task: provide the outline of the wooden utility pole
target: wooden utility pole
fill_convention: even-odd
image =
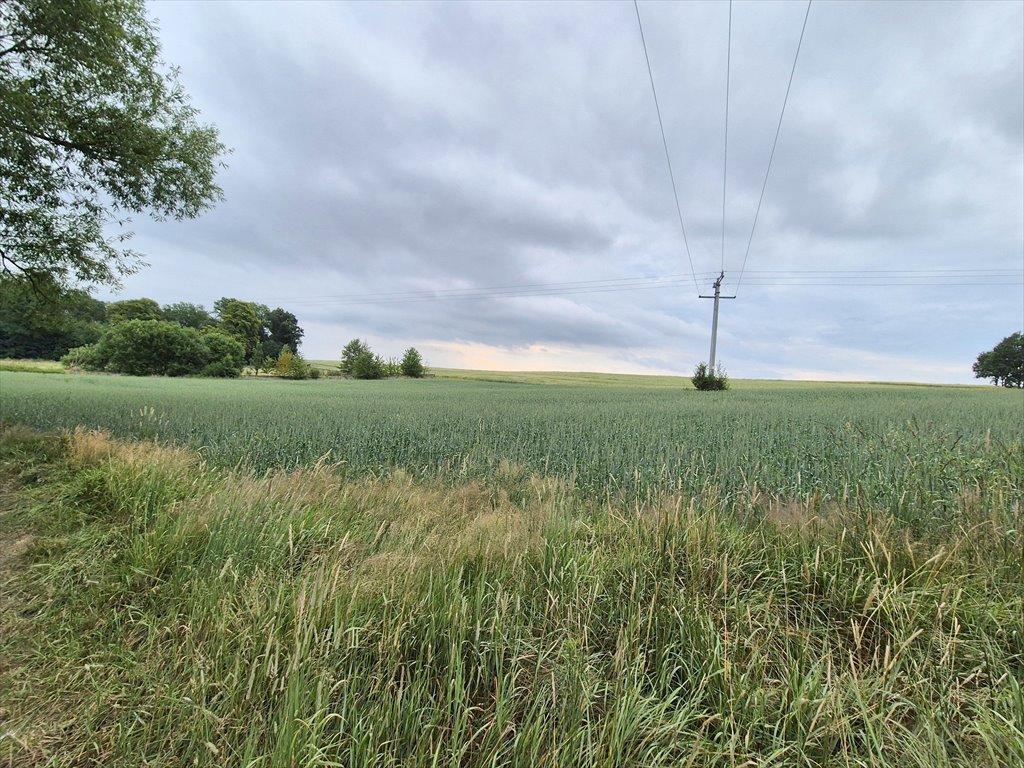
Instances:
[[[721,285],[725,275],[723,270],[714,283],[714,295],[700,295],[700,298],[714,298],[713,318],[711,340],[709,366],[709,374],[714,375],[715,371],[717,335],[719,308],[719,303],[720,299],[733,299],[737,296],[724,296],[720,295]]]

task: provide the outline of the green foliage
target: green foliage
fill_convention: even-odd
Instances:
[[[292,372],[295,356],[290,348],[284,347],[280,352],[277,358],[276,365],[276,371],[277,375],[285,378],[289,378]]]
[[[120,301],[107,304],[106,309],[106,320],[108,324],[113,325],[131,320],[159,320],[164,319],[160,306],[156,301],[148,298],[140,298]]]
[[[381,379],[385,374],[385,364],[383,360],[367,348],[358,354],[352,364],[351,369],[351,377],[358,379]]]
[[[163,307],[161,313],[161,319],[184,326],[201,330],[216,325],[216,321],[205,309],[202,305],[185,302],[178,302]]]
[[[981,353],[972,367],[976,378],[991,378],[995,385],[1020,388],[1024,386],[1024,334],[1017,332],[1005,338],[990,351]]]
[[[723,369],[719,364],[717,372],[709,371],[707,364],[702,362],[696,366],[694,373],[691,379],[694,388],[701,391],[720,391],[728,389],[728,377]]]
[[[341,358],[340,369],[344,375],[350,376],[354,376],[355,365],[358,358],[364,353],[372,353],[368,345],[365,341],[355,338],[346,344],[341,353]]]
[[[419,352],[414,347],[409,347],[404,354],[400,366],[402,375],[412,378],[420,378],[424,375],[425,370],[422,358]]]
[[[257,376],[264,370],[269,371],[271,366],[277,361],[265,354],[263,345],[262,344],[256,348],[250,362],[250,363]]]
[[[199,370],[199,374],[206,377],[235,378],[239,376],[245,361],[245,349],[238,339],[215,329],[205,329],[200,336],[200,340],[203,350],[203,367]]]
[[[268,340],[282,347],[289,346],[294,351],[298,351],[304,332],[298,324],[297,319],[292,313],[280,308],[276,308],[266,313],[263,319],[263,328]]]
[[[201,125],[173,71],[162,65],[158,41],[142,0],[8,0],[0,5],[0,201],[0,272],[52,277],[58,284],[73,281],[112,283],[139,266],[138,256],[120,244],[128,234],[109,236],[109,227],[127,212],[149,212],[155,217],[192,218],[222,197],[213,179],[225,151],[213,127]]]
[[[97,344],[71,350],[63,360],[66,365],[138,376],[162,375],[169,376],[201,375],[219,377],[234,377],[240,374],[244,358],[244,349],[238,340],[226,334],[211,330],[201,333],[195,329],[160,320],[129,320],[107,328]]]
[[[37,277],[34,281],[0,274],[0,357],[11,358],[57,360],[74,347],[95,342],[101,334],[100,322],[104,319],[104,304],[82,290],[63,290],[51,280]]]
[[[238,338],[244,346],[246,360],[250,359],[256,348],[261,342],[262,327],[257,312],[255,304],[235,299],[223,298],[214,303],[219,316],[220,326],[225,332]]]
[[[282,349],[277,359],[276,372],[278,376],[287,379],[299,380],[304,379],[319,378],[319,370],[309,365],[305,359],[298,352],[294,352],[286,345]]]
[[[103,371],[108,361],[101,352],[98,344],[93,343],[76,347],[68,351],[61,359],[61,363],[66,367],[94,371]]]

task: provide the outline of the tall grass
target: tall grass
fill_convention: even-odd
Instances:
[[[988,468],[983,488],[969,473],[943,491],[959,500],[942,518],[909,521],[853,495],[824,509],[814,500],[773,498],[752,487],[726,495],[713,484],[640,502],[627,495],[585,499],[564,480],[540,477],[509,462],[455,485],[398,472],[354,475],[331,462],[262,474],[219,468],[188,449],[114,441],[109,435],[81,430],[60,439],[9,428],[0,441],[0,466],[20,501],[5,505],[4,523],[38,537],[3,588],[3,653],[10,665],[0,689],[0,756],[13,765],[462,766],[1010,766],[1024,762],[1024,524],[1018,476],[1006,461]]]

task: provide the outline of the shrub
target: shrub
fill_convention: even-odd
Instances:
[[[244,361],[245,349],[241,341],[234,337],[217,330],[207,330],[201,334],[200,339],[204,354],[205,364],[199,373],[203,376],[233,378],[240,376]]]
[[[61,358],[61,362],[65,367],[72,368],[80,368],[86,370],[95,371],[104,370],[106,363],[104,356],[100,353],[99,344],[90,344],[73,348]]]
[[[279,377],[290,379],[311,379],[319,378],[319,371],[311,366],[298,352],[293,352],[289,346],[284,345],[278,357],[276,372]]]
[[[138,376],[153,375],[181,376],[194,375],[233,377],[240,375],[244,357],[244,349],[241,343],[224,333],[212,330],[201,333],[195,329],[164,320],[126,320],[106,329],[97,344],[75,348],[62,359],[65,365],[81,367],[90,370],[104,370]]]
[[[377,356],[367,349],[360,353],[355,359],[353,363],[351,375],[355,378],[360,379],[380,379],[384,374],[384,362]]]
[[[728,378],[723,368],[719,365],[716,372],[709,370],[708,365],[702,362],[696,367],[691,380],[695,389],[703,391],[719,391],[728,389]]]

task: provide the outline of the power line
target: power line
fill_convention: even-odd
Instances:
[[[802,27],[795,54],[788,83],[766,172],[754,218],[751,231],[736,287],[737,292],[742,281],[745,268],[749,255],[751,245],[774,157],[793,80],[797,63],[809,16],[812,0],[808,0]]]
[[[721,246],[721,271],[724,272],[724,253],[726,222],[726,194],[727,172],[728,144],[729,112],[729,100],[731,69],[731,34],[732,12],[732,0],[729,0],[729,13],[727,41],[727,74],[726,85],[725,118],[723,165],[722,225]]]
[[[572,290],[578,288],[628,286],[635,283],[642,284],[655,281],[678,280],[686,278],[682,273],[656,276],[600,279],[594,280],[535,283],[498,286],[483,286],[462,288],[434,289],[425,289],[406,291],[372,292],[368,293],[364,292],[303,297],[295,300],[337,300],[352,299],[417,297],[428,296],[443,298],[450,296],[456,296],[466,293],[497,293],[522,291],[531,292],[538,290]]]
[[[483,300],[591,294],[677,287],[688,281],[684,274],[646,277],[489,287],[440,290],[346,294],[278,300],[301,305],[334,305],[397,304],[445,301]],[[752,272],[747,284],[762,287],[832,286],[837,287],[935,287],[1010,286],[1024,285],[1024,270],[998,269],[937,269],[930,270],[768,271]],[[693,273],[710,285],[714,273]]]
[[[689,248],[675,181],[665,132],[647,48],[638,4],[638,0],[634,0],[634,4],[643,48],[654,99],[669,175],[679,222],[683,236],[684,244],[695,287],[699,289],[692,259]]]

